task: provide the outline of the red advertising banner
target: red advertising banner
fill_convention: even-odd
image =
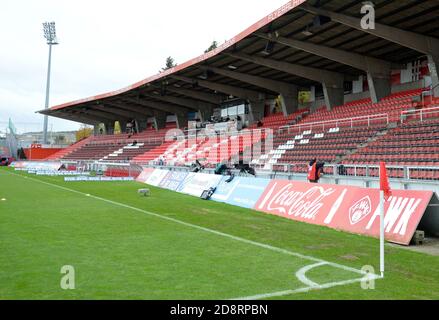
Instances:
[[[294,220],[325,226],[339,230],[375,237],[379,237],[380,226],[379,197],[379,190],[348,186],[314,184],[285,180],[272,180],[256,204],[254,209]],[[431,191],[392,190],[392,196],[385,202],[385,232],[386,240],[400,244],[408,245],[433,195]]]

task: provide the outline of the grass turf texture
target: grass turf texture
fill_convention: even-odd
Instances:
[[[364,265],[372,265],[378,273],[379,242],[375,239],[339,232],[327,228],[296,222],[282,218],[151,187],[152,196],[146,198],[138,195],[137,190],[145,186],[135,182],[64,182],[62,177],[40,177],[14,172],[9,168],[1,168],[0,173],[0,197],[7,201],[0,201],[0,299],[230,299],[305,287],[294,275],[299,269],[315,262],[283,254],[179,224],[80,194],[54,187],[24,177],[29,177],[75,190],[225,233],[359,269]],[[284,296],[278,299],[439,299],[439,257],[386,246],[386,279],[376,281],[375,290],[363,290],[358,283]],[[310,271],[307,276],[319,284],[356,278],[360,275],[345,270],[324,266]],[[60,285],[62,265],[75,266],[76,290],[61,290]]]

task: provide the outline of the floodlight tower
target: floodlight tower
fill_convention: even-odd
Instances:
[[[46,92],[45,109],[49,109],[49,98],[50,86],[51,64],[52,46],[58,44],[56,36],[55,22],[45,22],[43,24],[44,36],[46,39],[49,46],[49,53],[48,68],[47,75]],[[47,144],[48,117],[46,114],[44,117],[43,140],[43,144]]]

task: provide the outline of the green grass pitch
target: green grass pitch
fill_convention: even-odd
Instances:
[[[379,262],[379,243],[377,239],[344,233],[322,227],[296,222],[262,213],[183,195],[151,187],[152,197],[141,197],[136,190],[145,186],[135,182],[65,182],[60,177],[37,177],[2,167],[0,174],[0,233],[0,299],[222,299],[245,298],[298,299],[439,299],[439,257],[414,252],[392,246],[386,246],[386,277],[375,281],[375,289],[364,290],[356,279],[363,277],[354,271],[371,264],[378,274]],[[72,265],[75,271],[75,290],[63,290],[60,285],[62,275],[60,271],[63,265]],[[323,261],[331,262],[309,270],[306,274],[308,280],[324,287],[311,288],[295,275],[303,268]]]

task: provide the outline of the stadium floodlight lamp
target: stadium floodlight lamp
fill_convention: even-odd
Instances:
[[[49,100],[50,84],[51,62],[52,49],[52,45],[57,45],[58,43],[56,35],[56,31],[55,22],[43,22],[43,28],[44,36],[49,46],[49,53],[48,70],[47,74],[46,93],[45,109],[49,109]],[[43,135],[43,144],[47,144],[48,140],[47,138],[48,124],[48,116],[46,115],[44,116]]]
[[[43,25],[44,37],[46,38],[48,46],[49,45],[54,45],[58,44],[56,34],[56,29],[55,22],[44,22]]]

